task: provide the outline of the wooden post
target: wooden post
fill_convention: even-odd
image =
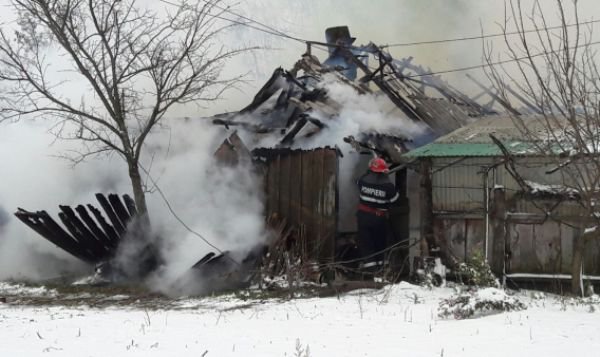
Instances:
[[[421,237],[426,243],[421,253],[424,256],[432,256],[437,255],[433,252],[439,251],[435,242],[433,226],[434,226],[433,211],[432,177],[432,164],[431,159],[422,159],[420,162],[420,171],[421,179],[420,184],[421,220],[420,225]]]
[[[505,188],[495,188],[492,192],[492,208],[490,214],[493,242],[492,248],[491,265],[492,271],[498,276],[504,275],[505,261],[506,219],[506,205]]]

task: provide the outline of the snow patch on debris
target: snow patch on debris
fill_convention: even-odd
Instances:
[[[459,294],[450,298],[442,300],[439,305],[438,312],[438,316],[443,318],[452,317],[456,319],[463,319],[482,316],[507,311],[517,311],[526,309],[528,307],[517,298],[513,296],[509,296],[505,291],[495,288],[485,288],[482,289]]]
[[[541,184],[533,181],[525,180],[525,182],[530,189],[532,194],[559,194],[563,195],[566,194],[574,197],[579,192],[575,189],[562,185]]]
[[[596,231],[598,228],[598,226],[594,226],[592,227],[587,228],[584,230],[584,234],[590,234],[596,232]]]
[[[58,294],[55,289],[48,289],[44,287],[30,287],[23,284],[18,284],[6,282],[0,282],[0,296],[8,296],[31,297],[36,297],[40,296],[47,297],[57,296]]]

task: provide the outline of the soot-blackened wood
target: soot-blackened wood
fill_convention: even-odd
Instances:
[[[56,244],[69,253],[78,258],[90,263],[94,263],[96,261],[94,255],[89,252],[89,251],[81,249],[78,241],[55,222],[44,210],[40,212],[44,225],[54,234],[54,236],[60,239],[60,244]]]
[[[18,212],[14,215],[25,224],[36,232],[52,242],[52,243],[57,244],[53,235],[43,224],[40,220],[38,214],[29,212],[21,208],[18,208]]]
[[[195,264],[192,267],[192,269],[197,269],[199,268],[211,259],[216,255],[214,252],[211,252],[207,254],[200,260]]]
[[[117,246],[120,241],[120,237],[114,228],[110,225],[108,223],[104,217],[99,210],[92,205],[88,204],[87,206],[94,216],[104,231],[111,242],[112,245]]]
[[[46,239],[57,246],[80,259],[87,261],[90,257],[83,254],[79,254],[76,249],[73,248],[73,242],[70,237],[66,240],[59,235],[57,235],[51,230],[50,230],[40,217],[41,216],[41,212],[34,213],[26,211],[20,208],[19,209],[15,216],[32,229]],[[64,234],[68,234],[65,231]]]
[[[100,242],[103,245],[108,249],[106,250],[112,250],[117,246],[108,237],[105,233],[94,221],[86,209],[84,205],[78,205],[75,210],[89,229]]]
[[[117,232],[120,237],[125,233],[125,226],[121,222],[118,217],[113,208],[109,202],[104,195],[99,193],[95,195],[98,201],[107,215],[113,226]]]
[[[63,212],[59,212],[58,216],[61,220],[63,224],[67,229],[71,236],[77,241],[77,245],[76,249],[80,249],[81,251],[89,253],[92,257],[92,261],[97,261],[102,252],[95,250],[90,246],[85,244],[85,239],[82,234],[78,230],[73,223]]]
[[[131,217],[133,218],[133,217],[137,216],[137,209],[135,203],[135,202],[129,195],[125,194],[124,196],[123,194],[123,199]]]
[[[79,233],[80,244],[84,245],[94,251],[100,259],[105,258],[108,251],[108,248],[89,230],[77,216],[73,210],[70,206],[58,206],[61,210],[71,222],[76,229]]]
[[[121,222],[125,228],[126,230],[128,224],[130,220],[130,216],[126,208],[123,204],[121,200],[118,195],[114,194],[109,194],[108,197],[110,203]]]

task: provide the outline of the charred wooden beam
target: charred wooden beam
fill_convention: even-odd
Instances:
[[[86,209],[84,205],[78,205],[75,210],[79,216],[98,241],[109,251],[116,248],[117,242],[113,242],[99,226],[94,221]]]
[[[295,137],[306,124],[307,123],[307,119],[305,116],[301,116],[296,122],[288,133],[284,136],[280,142],[282,144],[289,144],[293,141]]]
[[[127,210],[120,199],[118,195],[114,194],[109,194],[108,199],[110,203],[121,222],[125,229],[127,229],[128,224],[131,219],[131,218]]]
[[[125,232],[127,225],[132,219],[137,211],[135,204],[129,196],[123,197],[123,201],[116,195],[109,195],[107,199],[103,194],[97,194],[96,197],[112,224],[109,224],[100,210],[91,205],[79,205],[74,209],[69,206],[60,205],[59,217],[63,226],[55,222],[45,211],[31,212],[19,208],[15,215],[21,221],[44,238],[78,259],[93,264],[109,260],[114,256]]]
[[[505,89],[524,104],[529,109],[538,114],[543,114],[543,112],[538,105],[537,105],[533,103],[527,99],[522,95],[511,88],[511,87],[507,85],[506,84]]]
[[[119,235],[123,235],[125,232],[125,226],[121,222],[118,217],[113,208],[105,196],[99,193],[95,196],[107,215],[112,225],[115,229]]]
[[[486,87],[474,77],[468,74],[466,74],[467,78],[468,78],[494,99],[503,106],[503,107],[514,115],[521,115],[521,113],[513,107],[512,106],[512,105],[495,93],[490,89]]]
[[[125,194],[124,196],[123,194],[123,199],[131,217],[135,217],[136,216],[138,212],[136,207],[135,202],[129,195]]]
[[[98,209],[91,205],[87,205],[88,209],[91,211],[95,218],[102,228],[111,242],[111,245],[117,246],[120,239],[119,235],[116,231],[113,226],[107,223],[106,219],[104,217]]]
[[[26,210],[19,208],[15,215],[16,217],[33,230],[52,243],[64,250],[68,253],[81,260],[92,263],[93,259],[92,255],[87,252],[83,252],[77,249],[76,244],[77,242],[55,223],[45,211],[36,212],[36,213],[26,211]]]
[[[93,257],[102,257],[97,260],[101,260],[104,256],[104,251],[100,248],[95,245],[89,243],[84,235],[78,228],[75,224],[64,212],[60,212],[58,215],[60,219],[63,224],[67,229],[71,236],[78,242],[78,246],[80,250],[89,252]]]

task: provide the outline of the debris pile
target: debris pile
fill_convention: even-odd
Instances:
[[[90,204],[85,205],[78,205],[74,210],[71,206],[59,205],[60,211],[58,215],[66,230],[61,227],[45,210],[32,212],[19,208],[15,215],[20,220],[43,237],[78,259],[91,264],[97,264],[112,259],[115,255],[118,247],[123,238],[132,219],[137,213],[135,203],[129,195],[123,195],[122,200],[117,194],[109,194],[108,198],[103,194],[99,193],[95,195],[103,211]]]

